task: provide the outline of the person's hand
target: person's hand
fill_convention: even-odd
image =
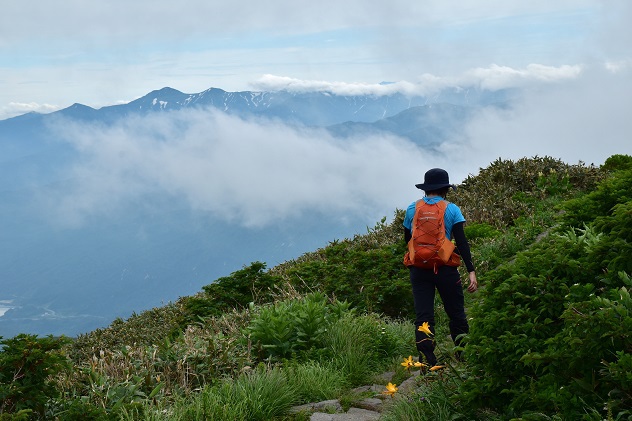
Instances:
[[[475,271],[471,271],[473,272],[469,272],[469,284],[467,288],[467,291],[471,293],[475,292],[478,288],[478,284],[476,276]]]

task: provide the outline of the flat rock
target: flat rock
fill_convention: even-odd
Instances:
[[[350,408],[348,412],[344,413],[329,414],[325,413],[316,412],[310,417],[310,421],[371,421],[378,420],[380,416],[379,412],[372,411],[360,408],[354,408]]]
[[[335,400],[328,400],[314,403],[310,403],[297,406],[291,408],[290,413],[308,412],[319,411],[332,411],[338,412],[342,411],[342,407],[339,401],[334,399]]]
[[[381,412],[383,406],[383,402],[382,399],[374,398],[367,398],[355,404],[356,407],[376,412]]]

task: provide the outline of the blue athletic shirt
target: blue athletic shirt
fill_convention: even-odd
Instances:
[[[454,224],[466,221],[459,207],[449,201],[444,216],[444,221],[446,232],[446,237],[451,240],[451,234]],[[403,226],[412,232],[412,224],[414,217],[417,202],[414,202],[408,206],[404,219]],[[423,197],[422,200],[429,204],[433,204],[445,199],[439,196],[434,196],[432,197]]]

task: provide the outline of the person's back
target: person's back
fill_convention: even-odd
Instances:
[[[434,306],[435,288],[439,293],[450,321],[450,333],[456,346],[460,343],[459,335],[468,333],[469,327],[465,313],[462,285],[457,266],[445,264],[437,265],[427,268],[417,266],[405,258],[404,262],[409,269],[416,315],[415,325],[416,343],[421,358],[425,359],[428,365],[434,366],[438,363],[434,352],[435,344],[433,336],[435,323]],[[428,204],[446,203],[443,215],[443,224],[445,228],[445,237],[456,242],[455,254],[458,254],[466,266],[469,274],[468,292],[475,292],[478,287],[475,271],[468,242],[464,232],[465,219],[458,206],[444,200],[450,188],[457,189],[449,181],[448,173],[442,169],[436,168],[425,172],[424,183],[416,184],[417,188],[424,190],[426,196],[421,199]],[[404,237],[409,246],[409,253],[414,244],[410,244],[413,237],[413,224],[418,208],[418,202],[414,202],[407,208],[404,220]]]

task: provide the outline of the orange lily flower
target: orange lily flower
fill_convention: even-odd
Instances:
[[[411,355],[400,364],[405,367],[407,369],[414,366],[413,358],[412,355]]]
[[[386,386],[386,390],[381,393],[388,395],[389,395],[392,397],[398,390],[398,389],[394,383],[393,385],[390,381]]]
[[[421,326],[418,327],[418,331],[423,332],[430,336],[434,335],[430,329],[429,324],[428,322],[424,322]]]

